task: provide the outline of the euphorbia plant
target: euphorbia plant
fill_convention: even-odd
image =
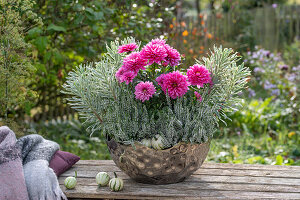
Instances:
[[[173,146],[179,142],[201,143],[206,142],[212,137],[218,126],[218,121],[227,118],[225,112],[231,111],[238,106],[240,100],[237,95],[244,87],[250,74],[248,68],[237,64],[239,57],[230,49],[214,48],[209,57],[204,57],[201,61],[197,60],[195,65],[188,67],[181,63],[182,58],[179,52],[167,44],[165,40],[154,39],[140,49],[140,43],[129,37],[120,43],[116,41],[107,46],[108,51],[99,62],[80,66],[74,71],[69,73],[64,92],[73,96],[68,100],[85,120],[92,132],[100,130],[106,135],[118,142],[124,144],[132,144],[136,142],[151,145],[147,140],[156,141],[155,146],[166,148]],[[163,144],[156,144],[158,140]]]

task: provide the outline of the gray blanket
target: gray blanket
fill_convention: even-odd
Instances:
[[[24,200],[28,199],[33,200],[56,200],[67,199],[61,190],[56,176],[53,170],[49,166],[50,161],[55,152],[59,149],[59,145],[56,143],[45,139],[39,135],[34,134],[22,137],[17,141],[13,131],[11,131],[8,127],[4,126],[0,128],[0,186],[1,190],[0,195],[0,200]]]

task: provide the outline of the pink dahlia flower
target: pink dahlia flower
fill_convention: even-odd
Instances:
[[[141,54],[144,59],[149,60],[149,65],[153,64],[154,62],[160,64],[167,56],[168,55],[166,50],[164,46],[159,44],[153,44],[150,42],[142,49]]]
[[[136,97],[134,98],[141,100],[143,103],[145,100],[149,100],[153,95],[156,91],[156,90],[152,82],[147,81],[145,82],[140,82],[140,83],[136,85],[135,90],[135,95]]]
[[[175,99],[182,96],[186,93],[188,89],[188,85],[189,85],[187,81],[187,77],[183,75],[178,71],[174,71],[174,72],[169,73],[164,76],[163,85],[163,89],[167,90],[169,96],[173,99]]]
[[[202,97],[199,93],[195,91],[194,93],[198,101],[201,102],[202,101]]]
[[[120,46],[119,45],[118,52],[119,53],[130,52],[135,50],[135,49],[139,47],[134,43],[129,43],[131,44],[127,44]]]
[[[180,54],[177,50],[173,48],[168,45],[165,45],[165,48],[167,53],[167,57],[165,59],[165,63],[163,64],[168,65],[174,66],[178,65],[181,59]]]
[[[118,82],[124,82],[128,85],[131,81],[132,82],[135,77],[136,77],[137,73],[136,73],[132,71],[124,71],[122,75],[121,75],[119,79],[118,78],[118,77],[116,78],[120,81]]]
[[[121,82],[123,81],[121,81],[122,79],[123,74],[127,71],[122,67],[120,67],[118,71],[117,71],[115,75],[118,81]]]
[[[163,47],[166,43],[166,41],[162,39],[156,38],[157,39],[152,39],[150,43],[154,45],[155,44],[162,45]]]
[[[192,66],[187,70],[187,73],[188,79],[191,85],[197,85],[197,87],[203,87],[203,84],[210,83],[211,83],[211,80],[210,73],[206,68],[205,66],[196,64]]]
[[[145,70],[144,66],[146,65],[146,61],[141,55],[139,52],[133,52],[124,58],[123,62],[123,66],[126,71],[133,71],[137,74],[140,69]]]
[[[161,74],[160,76],[156,78],[157,83],[161,86],[163,91],[165,92],[164,84],[163,84],[166,74]]]

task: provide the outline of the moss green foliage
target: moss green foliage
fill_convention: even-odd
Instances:
[[[32,12],[33,2],[32,0],[1,0],[0,3],[0,95],[0,118],[3,117],[7,118],[14,116],[12,115],[8,116],[9,113],[13,114],[17,111],[24,108],[27,113],[30,111],[31,102],[35,95],[31,88],[28,87],[31,81],[30,77],[34,70],[29,59],[27,57],[29,52],[27,50],[30,45],[24,41],[24,35],[27,33],[28,29],[35,25],[41,24],[40,20],[35,13]]]

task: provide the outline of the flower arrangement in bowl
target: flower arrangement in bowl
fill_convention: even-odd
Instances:
[[[75,108],[88,125],[91,132],[100,131],[106,136],[109,150],[116,165],[136,181],[155,184],[175,183],[183,180],[190,175],[201,166],[207,155],[210,141],[218,127],[218,121],[228,118],[225,113],[238,108],[240,99],[238,95],[244,87],[250,74],[249,69],[238,63],[240,57],[231,49],[214,47],[209,56],[196,61],[195,65],[188,67],[181,63],[183,58],[178,51],[167,44],[165,40],[159,39],[154,39],[141,48],[141,43],[130,37],[120,42],[116,40],[107,46],[107,52],[100,61],[92,64],[81,65],[69,74],[63,92],[71,96],[68,100],[70,105]]]

